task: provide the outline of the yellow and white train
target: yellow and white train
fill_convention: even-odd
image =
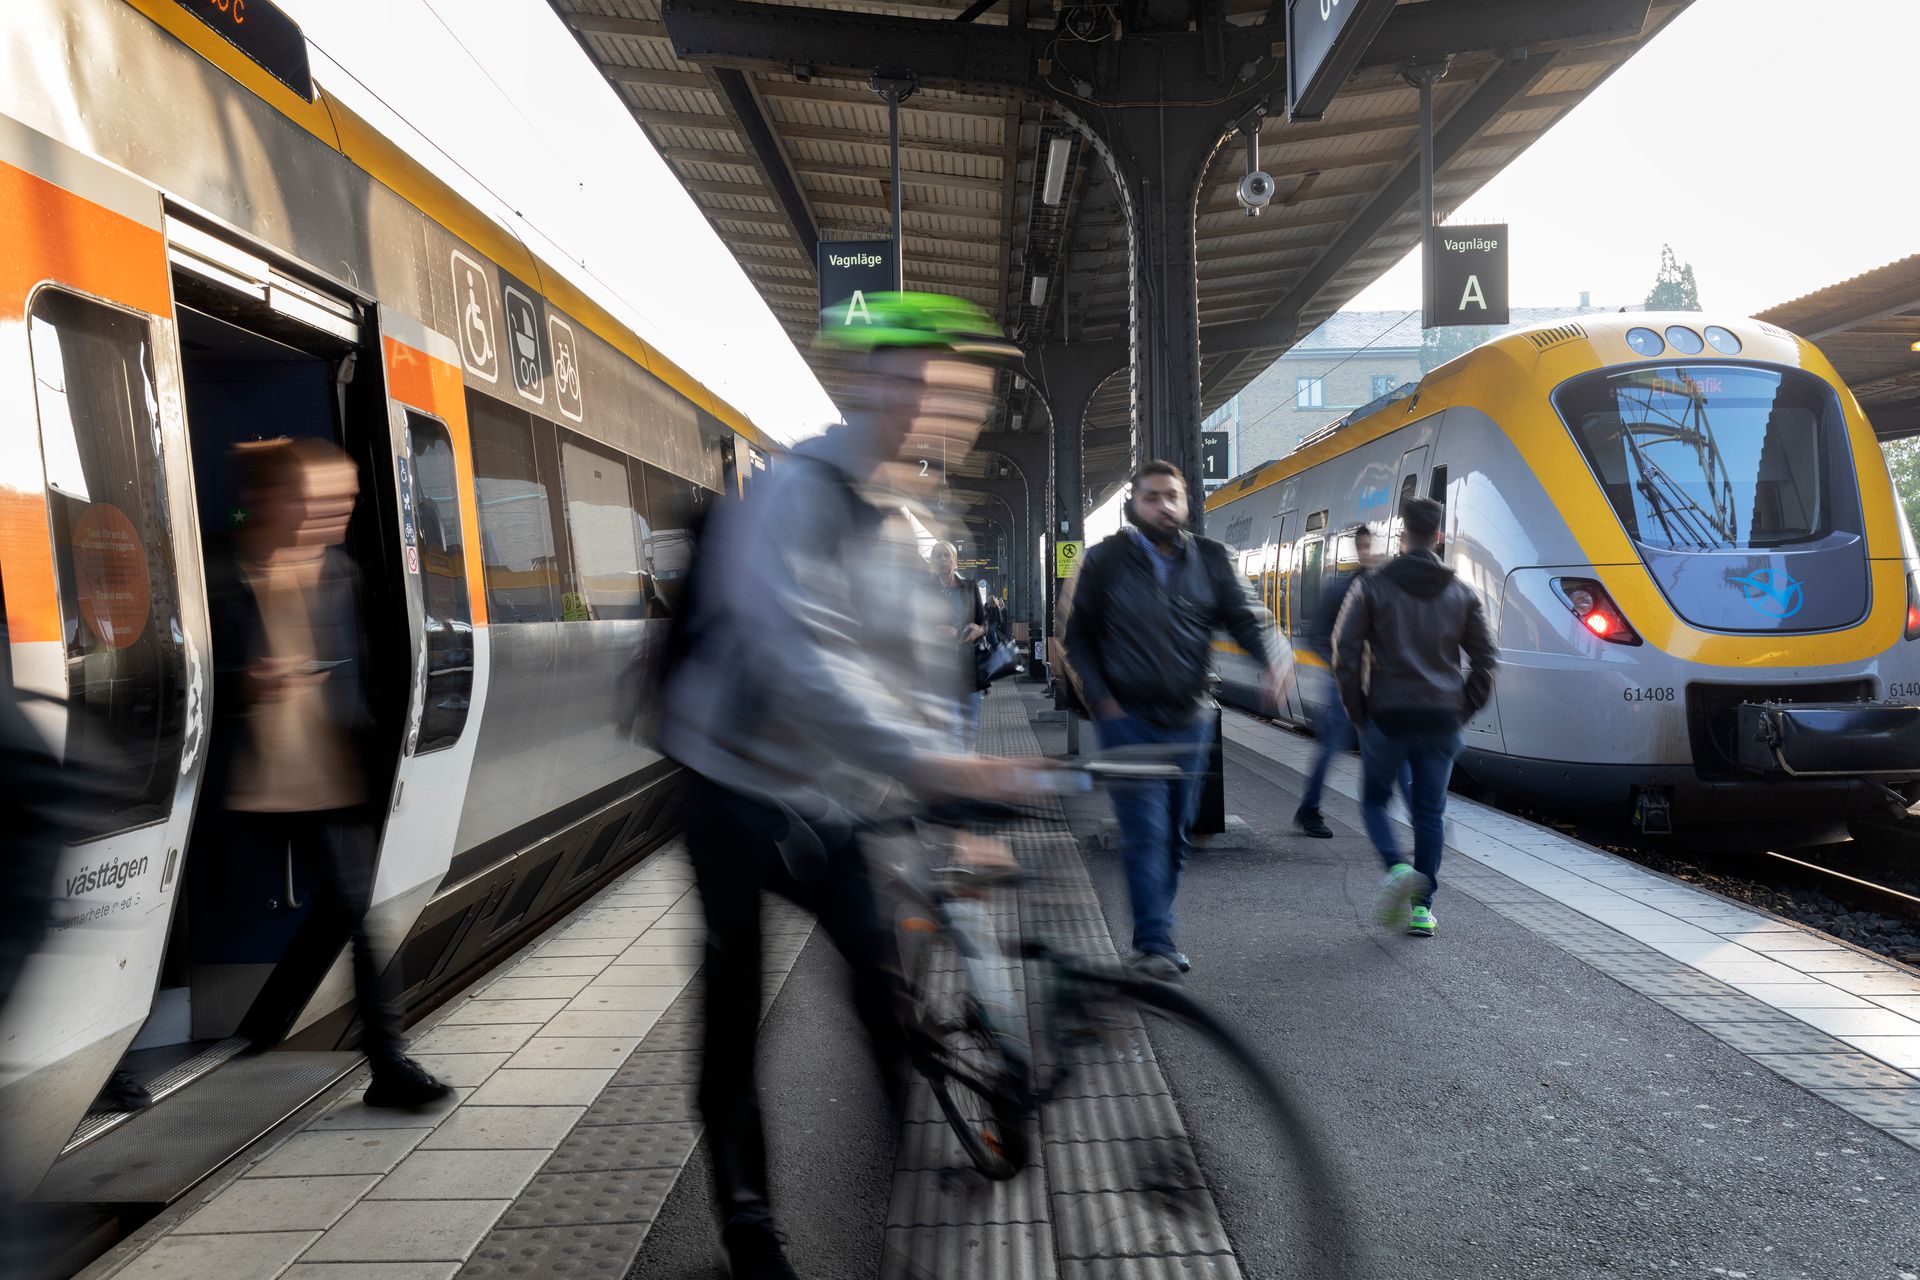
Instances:
[[[1308,670],[1285,714],[1305,725],[1330,690],[1324,663],[1300,646],[1327,573],[1354,567],[1353,528],[1392,538],[1400,499],[1428,495],[1446,506],[1444,558],[1479,595],[1502,652],[1494,699],[1466,727],[1462,767],[1487,788],[1557,814],[1664,834],[1680,824],[1745,830],[1782,844],[1811,841],[1879,804],[1912,800],[1920,774],[1920,562],[1879,446],[1855,399],[1814,345],[1761,321],[1623,312],[1523,330],[1483,345],[1308,438],[1297,451],[1227,483],[1208,500],[1208,530],[1227,541]],[[1229,697],[1253,706],[1249,659],[1226,653],[1220,662]]]

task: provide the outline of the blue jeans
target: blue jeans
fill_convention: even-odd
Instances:
[[[960,708],[964,739],[964,749],[969,752],[978,751],[983,708],[984,691],[976,690],[964,696]]]
[[[1370,722],[1360,736],[1363,773],[1361,812],[1367,832],[1388,870],[1407,860],[1399,853],[1386,811],[1395,776],[1408,767],[1412,775],[1407,795],[1414,835],[1413,867],[1429,878],[1430,886],[1418,901],[1429,907],[1443,856],[1446,793],[1454,762],[1464,744],[1459,730],[1390,734]]]
[[[1101,750],[1136,744],[1175,744],[1189,749],[1176,760],[1186,773],[1179,779],[1111,784],[1110,793],[1120,838],[1134,925],[1132,945],[1139,951],[1173,954],[1173,904],[1188,848],[1188,833],[1196,812],[1211,741],[1212,721],[1204,715],[1189,725],[1164,728],[1128,715],[1096,724]]]
[[[1322,712],[1315,726],[1316,756],[1308,775],[1299,806],[1300,810],[1318,812],[1324,792],[1325,781],[1335,756],[1352,748],[1355,742],[1354,728],[1337,695]],[[1400,770],[1399,781],[1403,795],[1410,797],[1412,784],[1409,769],[1404,763]]]

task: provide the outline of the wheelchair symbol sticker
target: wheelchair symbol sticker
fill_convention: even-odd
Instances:
[[[509,283],[504,289],[510,363],[516,387],[523,396],[536,403],[545,403],[545,380],[542,368],[537,309],[531,297]]]
[[[498,350],[496,345],[492,301],[485,271],[481,265],[455,250],[451,261],[455,290],[459,342],[465,366],[473,375],[488,382],[498,382]]]
[[[570,324],[556,315],[549,315],[548,320],[556,403],[565,416],[577,422],[584,419],[582,378],[578,360],[576,339]]]

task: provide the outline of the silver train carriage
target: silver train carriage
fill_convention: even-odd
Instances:
[[[1208,530],[1224,540],[1294,648],[1303,673],[1284,718],[1308,726],[1332,691],[1327,665],[1304,647],[1326,577],[1357,566],[1352,529],[1363,523],[1392,552],[1400,498],[1424,494],[1445,504],[1443,559],[1478,593],[1502,653],[1494,700],[1465,726],[1464,770],[1488,789],[1552,814],[1658,834],[1706,824],[1784,845],[1830,837],[1852,816],[1920,795],[1920,605],[1915,547],[1878,443],[1856,401],[1814,345],[1757,320],[1624,313],[1514,332],[1458,358],[1306,439],[1298,450],[1225,484],[1208,500]],[[1228,700],[1255,707],[1252,662],[1229,645],[1219,661]]]
[[[285,61],[257,63],[217,27],[232,11],[165,0],[8,0],[0,25],[0,401],[0,565],[10,677],[50,742],[72,755],[116,761],[99,835],[67,850],[57,871],[51,929],[5,1002],[0,1046],[0,1186],[30,1191],[59,1154],[114,1127],[88,1104],[122,1060],[177,1062],[163,1084],[186,1088],[238,1048],[232,1032],[293,938],[307,897],[284,851],[218,848],[194,817],[212,710],[202,539],[225,526],[236,497],[227,459],[234,442],[278,435],[327,437],[359,465],[363,497],[348,539],[366,582],[367,688],[391,755],[378,763],[382,819],[373,922],[417,1010],[449,992],[665,838],[674,771],[632,736],[633,663],[644,633],[680,589],[695,508],[765,464],[773,446],[760,432]],[[339,956],[299,1019],[289,1046],[324,1050],[351,1044],[349,971]]]

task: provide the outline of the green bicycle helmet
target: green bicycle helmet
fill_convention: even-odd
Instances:
[[[983,307],[964,299],[934,293],[889,291],[858,294],[822,310],[819,345],[827,349],[863,353],[885,348],[937,350],[989,364],[1017,364],[1022,354]]]

